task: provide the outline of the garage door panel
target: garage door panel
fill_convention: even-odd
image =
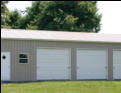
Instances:
[[[105,59],[107,59],[106,52],[105,50],[91,50],[87,49],[87,50],[82,49],[78,49],[77,52],[77,69],[78,67],[77,72],[77,79],[106,79],[107,77],[107,72],[106,68],[107,64],[107,60]]]
[[[93,73],[89,74],[91,73],[87,74],[89,73],[85,74],[83,74],[82,73],[81,78],[85,80],[87,79],[92,80],[90,79],[103,79],[105,78],[101,75],[95,76],[95,78],[93,74],[92,76]],[[86,77],[86,78],[85,79],[85,77]],[[101,78],[99,78],[99,77],[100,77]]]
[[[52,72],[54,71],[47,71],[49,72],[44,71],[49,74],[40,74],[41,78],[44,76],[48,76],[50,77],[54,76],[57,77],[58,75],[62,76],[62,77],[66,76],[67,79],[67,75],[66,74],[68,73],[59,73],[61,74],[57,73]],[[61,78],[63,79],[65,78]]]
[[[48,75],[42,74],[41,76],[41,80],[45,80],[45,77],[49,77],[49,78],[46,79],[48,80],[68,80],[67,76],[57,75],[53,74],[52,76],[52,74]],[[51,76],[52,77],[50,77],[50,76]]]
[[[60,73],[59,74],[61,74],[61,73],[66,73],[67,69],[63,69],[63,70],[62,69],[56,69],[56,72],[55,69],[47,69],[47,70],[44,70],[44,72],[47,72],[45,74],[50,72],[55,72],[55,73],[59,71]],[[42,68],[37,70],[42,70],[46,68]],[[48,67],[51,68],[51,67]],[[60,71],[61,71],[61,72]]]
[[[113,68],[114,66],[113,73],[113,78],[116,79],[121,79],[121,51],[120,50],[117,50],[113,51]]]
[[[67,68],[70,66],[70,53],[69,49],[38,49],[37,52],[37,80],[55,80],[53,79],[57,80],[60,79],[58,80],[63,79],[70,79],[70,69]]]

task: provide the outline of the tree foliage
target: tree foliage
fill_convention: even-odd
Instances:
[[[6,11],[7,10],[8,10],[6,6],[6,3],[7,5],[8,1],[1,1],[1,13],[5,13]]]
[[[12,12],[9,14],[9,21],[7,22],[10,27],[11,25],[11,28],[20,28],[21,20],[21,14],[16,10]]]
[[[1,24],[2,28],[17,28],[15,29],[20,28],[21,21],[22,19],[21,14],[17,11],[19,10],[9,11],[8,8],[7,9],[6,4],[9,2],[7,1],[1,1]]]
[[[62,30],[63,31],[70,31],[87,32],[98,32],[100,29],[100,24],[101,16],[102,15],[98,14],[97,2],[95,1],[34,1],[31,7],[27,8],[27,15],[26,15],[21,18],[19,14],[16,12],[13,13],[10,17],[11,23],[8,24],[13,28],[30,29],[51,30],[55,30],[58,31]],[[13,18],[16,17],[15,19]],[[18,19],[20,20],[17,20]]]
[[[1,1],[1,24],[4,25],[5,25],[6,17],[7,17],[8,9],[6,6],[6,4],[9,2],[7,1]]]

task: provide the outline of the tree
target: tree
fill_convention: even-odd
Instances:
[[[20,28],[20,24],[22,23],[21,18],[22,18],[20,12],[19,14],[18,10],[17,10],[10,12],[9,17],[9,21],[7,21],[8,25],[12,28],[17,28],[15,29]]]
[[[19,10],[15,10],[11,12],[11,10],[10,12],[6,6],[6,3],[7,5],[8,1],[1,1],[1,27],[4,28],[20,28],[20,24],[22,23],[21,20],[22,22],[21,18],[22,20],[21,14],[17,11]]]
[[[20,26],[20,28],[25,29],[29,29],[33,28],[34,29],[38,29],[36,23],[38,19],[40,16],[42,10],[46,5],[47,7],[47,2],[49,1],[44,2],[46,1],[33,1],[32,3],[32,7],[29,8],[28,6],[27,11],[27,15],[22,18],[23,22]]]
[[[81,31],[90,32],[98,32],[100,29],[100,25],[101,15],[96,12],[98,12],[97,3],[96,1],[60,1],[35,1],[34,3],[33,1],[32,7],[28,8],[28,13],[25,18],[24,24],[24,28],[30,29],[32,25],[33,30],[34,29],[40,29],[45,30],[43,29],[50,30],[55,30],[59,31],[60,30],[76,31],[83,32]]]
[[[6,4],[9,2],[7,1],[1,1],[1,24],[4,25],[6,24],[7,17],[8,15],[8,11],[9,13],[7,6],[6,8]]]
[[[7,5],[8,1],[1,1],[1,12],[2,14],[6,12],[6,10],[8,10],[6,6],[6,3]]]
[[[9,12],[5,4],[8,3],[3,1],[1,6],[2,8],[1,14],[2,12],[4,16],[5,15],[7,15],[2,18],[2,24],[5,26],[8,26],[12,28],[27,29],[34,29],[45,30],[68,31],[88,32],[97,32],[100,30],[100,26],[101,16],[102,15],[98,14],[97,2],[95,1],[34,1],[32,2],[32,6],[27,8],[26,11],[27,14],[25,16],[21,16],[19,12],[16,10],[12,12]],[[5,13],[5,11],[8,11],[6,14]],[[3,20],[4,19],[5,17],[5,20]]]

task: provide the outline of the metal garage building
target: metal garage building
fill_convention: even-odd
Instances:
[[[102,34],[92,33],[75,32],[49,31],[43,31],[31,30],[9,29],[1,29],[1,80],[4,81],[27,81],[48,80],[114,80],[121,79],[121,35]]]

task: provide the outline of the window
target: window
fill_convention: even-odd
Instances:
[[[28,54],[19,54],[19,63],[28,63]]]

